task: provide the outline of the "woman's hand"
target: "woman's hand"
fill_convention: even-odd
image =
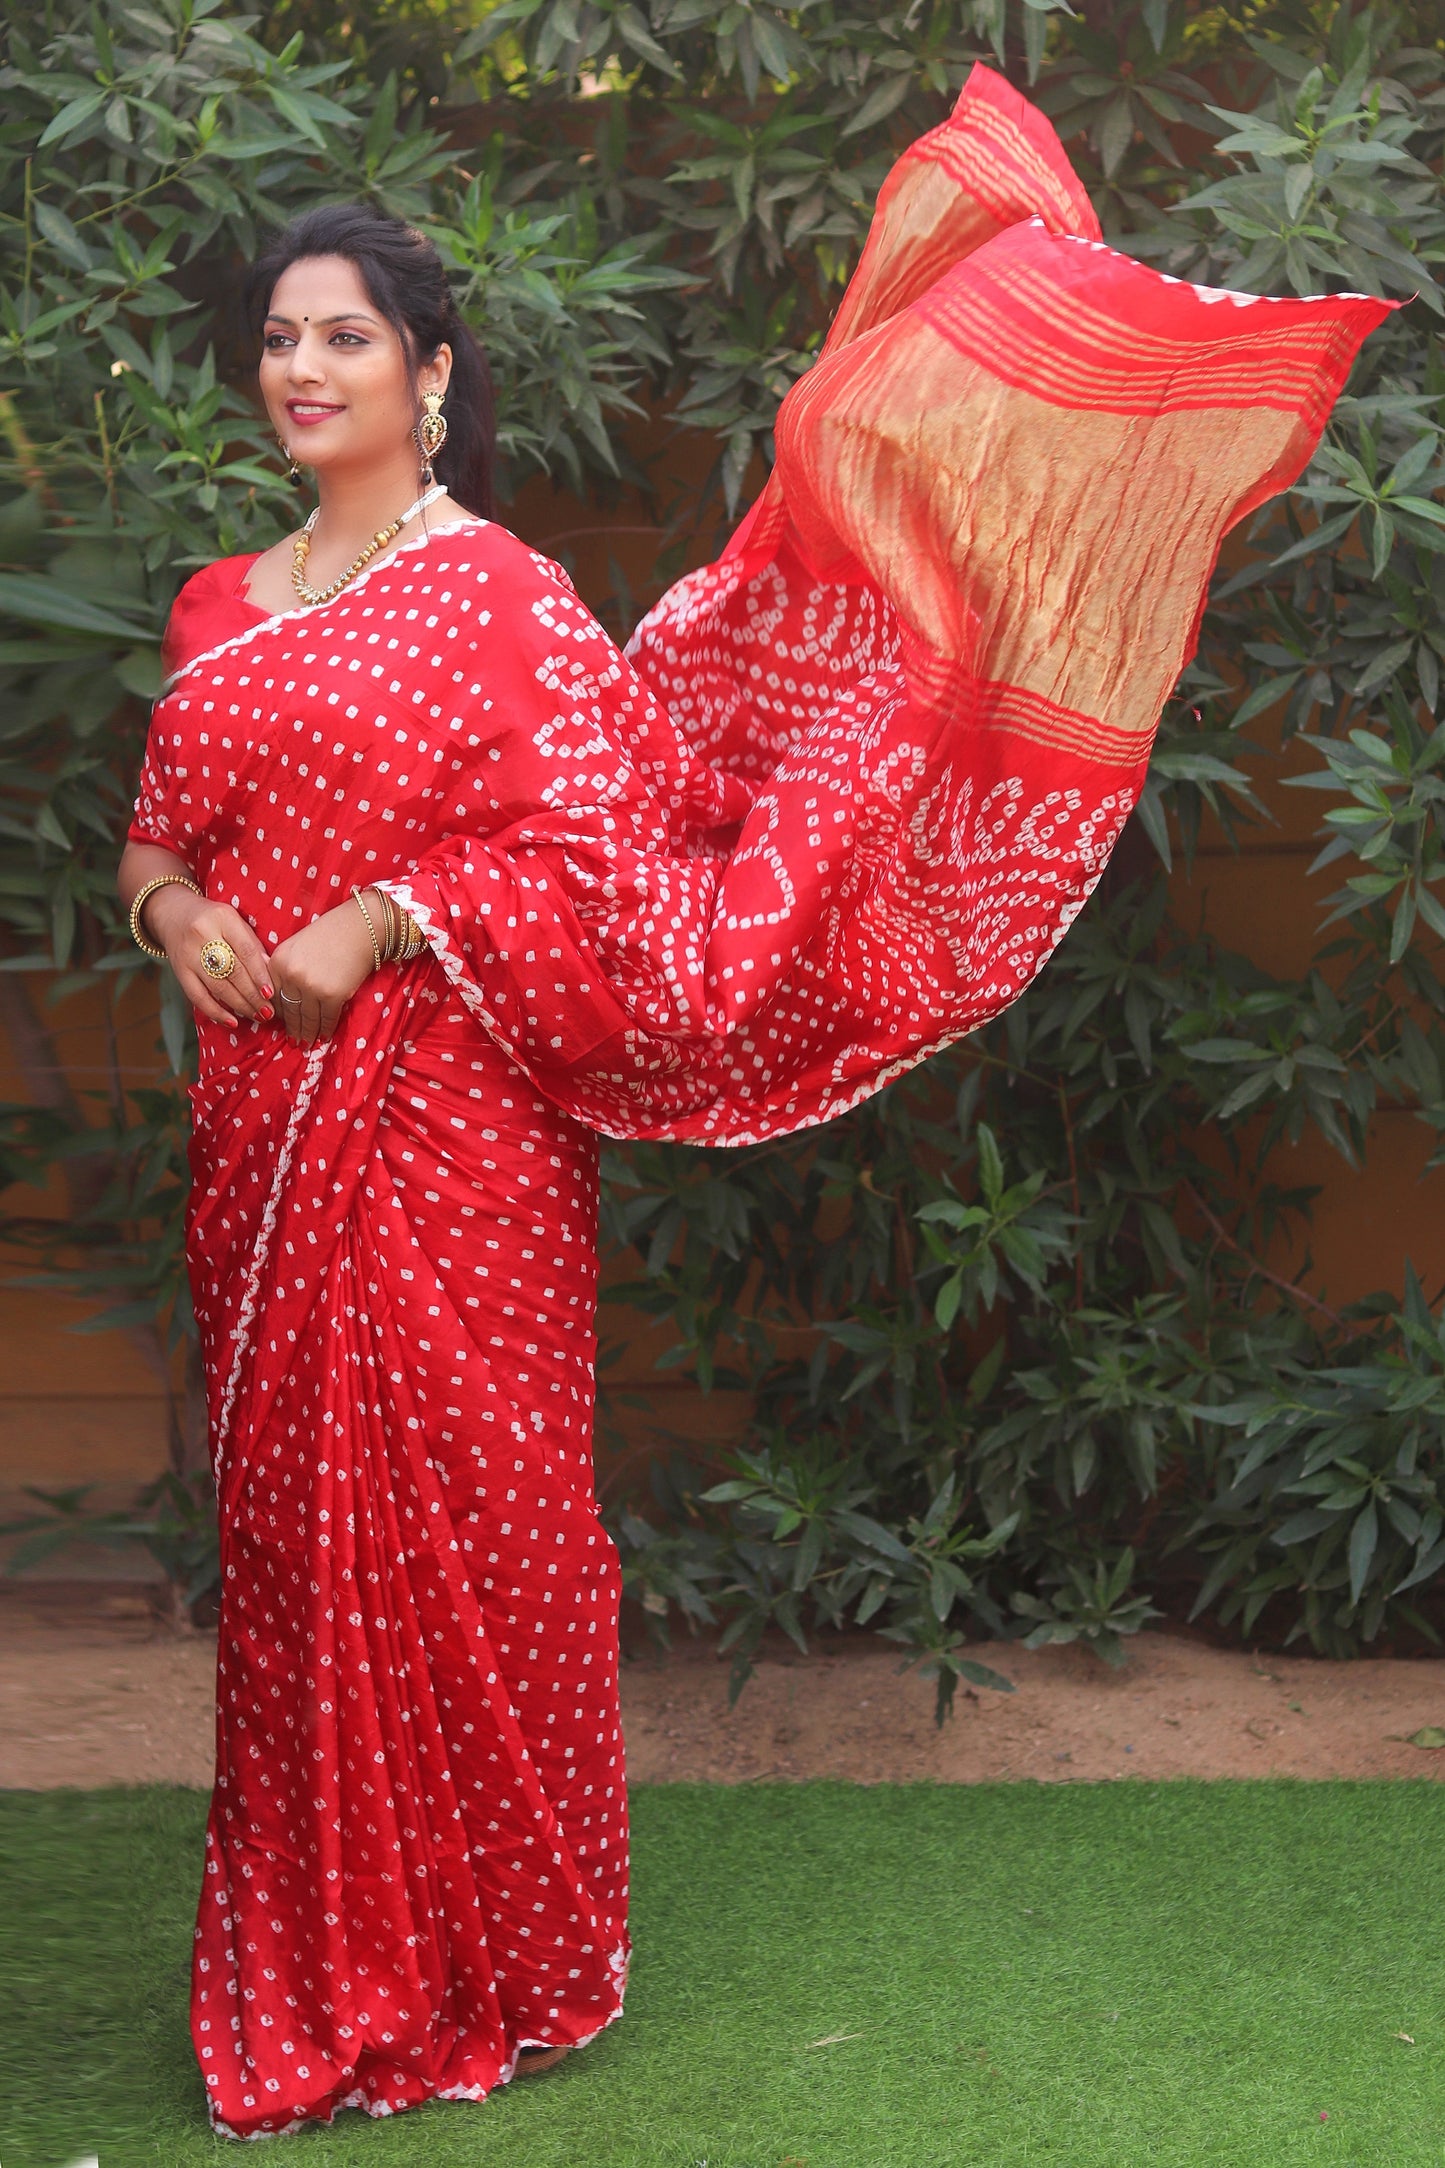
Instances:
[[[198,1012],[211,1021],[236,1029],[240,1022],[272,1017],[272,972],[263,945],[248,922],[231,906],[195,895],[191,890],[174,883],[158,890],[141,906],[145,929],[161,947],[186,996]],[[223,938],[233,949],[237,961],[230,977],[216,980],[202,971],[199,958],[206,941]]]
[[[365,921],[354,898],[320,916],[307,927],[280,943],[270,958],[279,1019],[294,1044],[307,1045],[331,1040],[343,1007],[375,968],[375,954]],[[372,893],[364,891],[379,933],[382,925],[379,902]]]

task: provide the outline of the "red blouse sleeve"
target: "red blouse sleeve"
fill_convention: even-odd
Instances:
[[[173,606],[162,643],[162,670],[167,680],[196,657],[248,628],[265,614],[242,594],[243,583],[259,552],[216,561],[198,572],[184,585]],[[149,734],[128,841],[153,844],[184,855],[167,814],[173,782],[165,756],[165,744],[153,726]]]

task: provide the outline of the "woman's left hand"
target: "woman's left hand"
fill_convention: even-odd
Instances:
[[[282,941],[271,954],[270,967],[275,991],[277,1019],[295,1045],[308,1045],[331,1040],[343,1007],[375,968],[375,954],[366,924],[354,898],[322,915],[301,931]]]

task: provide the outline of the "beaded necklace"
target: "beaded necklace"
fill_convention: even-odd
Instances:
[[[322,588],[313,587],[306,578],[305,568],[309,557],[312,532],[319,516],[320,506],[314,509],[293,543],[292,585],[300,601],[309,607],[328,603],[371,562],[377,553],[391,542],[408,522],[446,493],[444,485],[437,485],[427,491],[388,526],[375,532],[371,540],[338,577]]]

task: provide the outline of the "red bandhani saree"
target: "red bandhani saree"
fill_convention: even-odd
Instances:
[[[977,69],[952,118],[899,161],[825,352],[782,407],[776,473],[721,561],[680,581],[619,654],[558,570],[494,524],[469,520],[395,550],[325,606],[268,618],[245,600],[246,558],[198,574],[177,604],[132,835],[173,849],[272,946],[365,882],[381,882],[423,924],[431,955],[372,977],[326,1047],[202,1025],[188,1250],[209,1384],[223,1551],[217,1776],[195,1950],[193,2032],[217,2129],[257,2137],[354,2105],[384,2115],[429,2098],[478,2099],[511,2075],[521,2046],[587,2041],[620,2011],[627,1960],[625,1796],[616,1681],[617,1560],[597,1520],[590,1472],[597,1133],[743,1144],[828,1119],[1002,1009],[1034,977],[1088,897],[1141,786],[1160,708],[1191,646],[1223,532],[1301,468],[1381,302],[1252,300],[1168,280],[1109,250],[1048,126],[996,77]]]

